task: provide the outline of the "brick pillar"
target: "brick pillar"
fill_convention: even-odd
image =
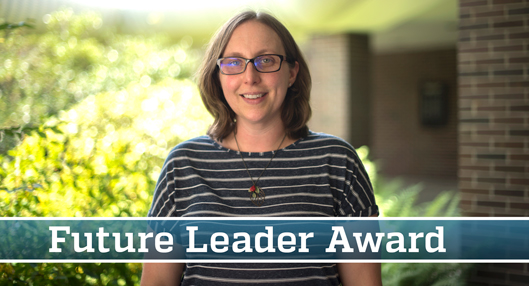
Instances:
[[[460,205],[465,216],[529,216],[529,210],[529,0],[460,0],[460,34],[458,50],[459,60],[459,185],[462,200]],[[529,271],[527,264],[480,264],[471,277],[472,285],[528,285]]]
[[[341,137],[357,147],[369,144],[370,112],[369,89],[370,78],[369,67],[370,52],[368,35],[340,34],[336,35],[315,36],[303,47],[311,72],[313,83],[311,105],[313,109],[313,117],[309,124],[310,130],[329,133]]]

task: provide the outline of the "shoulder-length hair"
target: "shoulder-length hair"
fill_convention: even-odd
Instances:
[[[285,26],[272,16],[262,12],[246,11],[235,16],[228,21],[219,29],[210,42],[197,75],[200,94],[205,107],[214,116],[214,121],[208,131],[208,135],[214,139],[221,141],[235,130],[234,124],[235,114],[227,102],[223,93],[219,77],[219,70],[216,64],[217,59],[221,57],[235,29],[244,22],[254,20],[266,25],[276,32],[282,42],[286,55],[286,60],[292,68],[297,60],[299,68],[296,80],[288,90],[282,106],[281,116],[287,134],[290,138],[295,139],[306,137],[308,133],[307,123],[312,113],[310,103],[311,79],[309,69],[299,48],[292,36]]]

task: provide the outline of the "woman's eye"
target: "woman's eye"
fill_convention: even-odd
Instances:
[[[273,58],[269,57],[262,57],[264,58],[259,58],[259,61],[258,59],[259,64],[265,65],[269,65],[273,63],[274,62]]]
[[[239,66],[241,65],[241,61],[239,60],[231,60],[233,61],[229,61],[227,64],[227,65],[232,66]]]

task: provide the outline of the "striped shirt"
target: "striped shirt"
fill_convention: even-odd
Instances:
[[[179,144],[170,153],[166,160],[157,184],[149,216],[158,217],[182,217],[257,216],[261,217],[368,216],[378,214],[378,207],[375,202],[372,186],[365,170],[353,147],[342,139],[326,134],[310,132],[308,136],[278,151],[264,152],[242,152],[247,167],[253,179],[257,179],[275,152],[278,152],[256,185],[266,193],[264,205],[257,207],[251,202],[248,190],[253,184],[244,165],[239,152],[225,148],[207,136],[198,137]],[[272,264],[268,263],[254,264],[187,264],[182,285],[247,285],[256,283],[260,285],[340,285],[336,264]]]

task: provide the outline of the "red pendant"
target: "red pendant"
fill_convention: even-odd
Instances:
[[[265,199],[265,194],[263,190],[258,187],[254,185],[253,186],[249,188],[248,192],[250,193],[250,199],[253,204],[257,206],[261,206],[264,203]]]

